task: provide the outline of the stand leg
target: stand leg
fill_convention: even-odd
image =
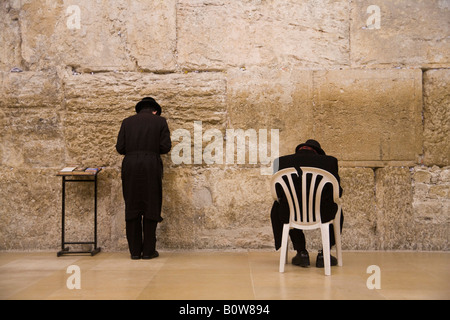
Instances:
[[[62,216],[61,235],[61,252],[66,250],[64,246],[65,240],[65,186],[66,180],[64,175],[62,178]],[[58,256],[60,256],[60,253],[58,253]]]
[[[98,249],[97,248],[97,176],[96,174],[94,183],[95,185],[94,195],[95,201],[94,206],[94,250]]]
[[[94,219],[94,248],[92,252],[91,251],[91,256],[93,256],[98,253],[100,252],[101,248],[98,248],[97,245],[97,206],[98,184],[97,175],[95,175],[95,190],[94,194],[95,198]]]

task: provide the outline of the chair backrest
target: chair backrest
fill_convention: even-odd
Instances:
[[[277,184],[281,185],[288,202],[290,213],[290,222],[294,224],[313,227],[321,223],[320,212],[320,207],[323,188],[327,183],[331,183],[333,187],[333,196],[334,202],[340,206],[339,197],[339,185],[336,178],[330,173],[322,169],[311,167],[300,167],[298,171],[296,168],[288,168],[280,170],[273,175],[271,182],[271,191],[273,199],[278,200],[277,192],[276,188]],[[298,199],[299,199],[298,192],[301,194],[301,208]],[[296,187],[294,182],[296,179],[298,182]]]

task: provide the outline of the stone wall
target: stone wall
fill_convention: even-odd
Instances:
[[[134,113],[134,105],[144,96],[154,96],[162,106],[174,139],[172,153],[164,156],[164,187],[163,220],[158,229],[159,249],[272,249],[270,179],[261,169],[269,166],[260,157],[252,162],[250,140],[244,149],[236,147],[231,160],[225,156],[227,144],[234,141],[229,130],[255,131],[260,140],[265,129],[268,134],[266,141],[275,141],[275,128],[279,135],[279,156],[292,153],[296,145],[310,138],[319,140],[326,152],[339,158],[345,220],[343,249],[366,250],[449,250],[450,186],[450,19],[450,0],[359,1],[343,0],[308,1],[274,0],[58,0],[1,0],[0,14],[0,250],[58,250],[60,241],[61,179],[54,174],[68,164],[105,167],[99,176],[99,245],[105,250],[126,250],[124,206],[121,190],[120,170],[122,157],[115,152],[115,143],[121,121]],[[87,185],[68,185],[66,234],[68,242],[92,238],[93,190]],[[309,247],[317,249],[321,238],[313,230],[307,237]],[[173,160],[179,155],[181,142],[191,151],[182,163]],[[201,158],[213,147],[213,163]],[[267,156],[277,154],[269,142]],[[192,140],[183,140],[180,134],[188,132]],[[245,153],[245,161],[238,161],[242,149]]]

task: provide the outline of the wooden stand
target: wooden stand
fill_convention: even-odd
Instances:
[[[56,174],[62,177],[62,225],[61,250],[57,254],[58,258],[59,257],[65,254],[83,254],[87,253],[93,256],[101,251],[101,248],[97,247],[97,178],[98,174],[101,170],[101,168],[90,168],[80,171],[61,171]],[[65,242],[65,190],[67,182],[77,182],[94,183],[94,242],[85,241],[87,242]],[[91,244],[95,247],[90,251],[70,251],[69,247],[65,247],[70,244]],[[89,179],[79,179],[82,177],[89,177]]]

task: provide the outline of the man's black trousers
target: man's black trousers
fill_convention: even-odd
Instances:
[[[133,256],[149,256],[155,252],[156,248],[156,230],[158,222],[139,217],[139,218],[130,220],[126,220],[126,232],[130,253]]]

